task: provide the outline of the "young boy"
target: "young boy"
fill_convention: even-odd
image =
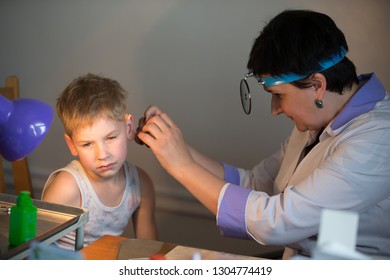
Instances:
[[[87,74],[76,79],[67,86],[57,100],[57,112],[65,130],[65,139],[71,153],[77,159],[70,162],[67,166],[52,173],[45,184],[42,195],[42,200],[72,206],[85,208],[89,210],[89,220],[85,227],[85,233],[84,246],[106,234],[115,235],[122,235],[131,217],[133,222],[135,237],[141,239],[157,240],[157,233],[154,214],[155,200],[153,183],[147,173],[141,169],[126,161],[128,141],[133,141],[136,133],[133,117],[126,112],[126,92],[117,81],[93,74]],[[74,249],[75,234],[71,233],[58,241],[57,246],[68,249]]]

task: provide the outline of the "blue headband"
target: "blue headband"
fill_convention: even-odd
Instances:
[[[288,73],[286,74],[282,74],[278,76],[273,76],[269,77],[259,78],[259,83],[267,87],[279,85],[299,80],[304,78],[308,76],[310,74],[301,75],[292,73]],[[341,47],[340,52],[334,55],[329,59],[320,62],[320,69],[315,72],[320,72],[329,68],[340,62],[345,56],[346,55],[346,51],[344,47]]]

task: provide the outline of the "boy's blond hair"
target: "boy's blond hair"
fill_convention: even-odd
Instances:
[[[71,137],[74,132],[84,127],[92,125],[93,121],[101,117],[119,121],[124,119],[126,112],[126,97],[127,93],[117,81],[94,74],[86,74],[75,79],[67,86],[58,98],[56,106],[58,115],[63,124],[66,133]]]

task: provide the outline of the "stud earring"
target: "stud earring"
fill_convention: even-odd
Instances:
[[[314,102],[317,108],[321,108],[319,109],[323,108],[323,101],[318,99],[317,98]]]

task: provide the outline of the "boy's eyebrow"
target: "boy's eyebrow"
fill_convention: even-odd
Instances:
[[[79,143],[83,143],[92,142],[94,141],[85,139],[80,139],[74,142]],[[118,129],[115,129],[111,131],[105,135],[104,134],[104,138],[105,138],[119,131]]]
[[[78,143],[82,143],[93,142],[90,140],[79,140],[74,142]]]

